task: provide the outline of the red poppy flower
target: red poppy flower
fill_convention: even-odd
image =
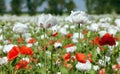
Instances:
[[[38,60],[37,58],[32,58],[31,56],[30,61],[31,62],[36,62],[37,64]]]
[[[14,59],[18,56],[19,52],[19,48],[16,46],[15,46],[8,52],[7,57],[9,61]]]
[[[106,74],[105,71],[105,69],[101,69],[99,72],[99,74]]]
[[[58,34],[58,32],[56,32],[51,35],[54,37],[56,37]]]
[[[92,58],[92,54],[90,52],[88,55],[88,60],[91,62],[93,62]]]
[[[16,65],[15,68],[16,69],[25,69],[27,67],[28,63],[28,61],[24,60],[19,61]]]
[[[118,64],[114,65],[112,67],[114,71],[118,71],[120,69],[120,65]]]
[[[33,55],[34,54],[31,48],[30,48],[26,46],[22,46],[20,49],[20,53],[22,54],[29,55]]]
[[[101,39],[100,37],[99,44],[99,45],[103,46],[104,45],[108,45],[112,46],[116,44],[115,39],[112,34],[111,36],[109,33],[106,33]]]
[[[100,38],[98,36],[96,37],[92,40],[91,40],[90,44],[99,44],[99,42]]]
[[[71,38],[72,34],[70,33],[69,32],[66,36],[67,38]]]
[[[69,44],[65,46],[63,47],[66,48],[74,46],[74,44]]]
[[[35,38],[31,38],[28,42],[29,43],[35,43],[37,40]]]
[[[18,43],[23,42],[25,40],[22,38],[18,38]]]
[[[70,61],[70,55],[71,57],[70,53],[66,53],[63,57],[64,61],[66,62]]]
[[[86,63],[86,55],[82,53],[76,53],[76,58],[79,62],[84,63]]]
[[[50,40],[49,43],[51,45],[53,45],[55,42],[52,40]]]
[[[88,33],[88,31],[84,29],[82,32],[83,35],[84,33],[84,35]]]

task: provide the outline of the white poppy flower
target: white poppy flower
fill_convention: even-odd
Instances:
[[[100,69],[98,65],[94,65],[93,68],[95,71],[96,71]]]
[[[72,11],[71,12],[70,16],[66,17],[65,20],[71,22],[71,23],[75,23],[79,24],[80,23],[84,23],[88,21],[88,16],[85,12],[81,11],[74,11],[76,12]]]
[[[78,43],[78,39],[76,38],[72,38],[72,42],[74,43]]]
[[[0,41],[4,40],[3,39],[3,35],[0,35]]]
[[[75,67],[80,71],[89,71],[92,67],[91,63],[87,60],[86,63],[82,63],[78,62]]]
[[[30,47],[34,46],[32,45],[34,44],[29,43],[25,46]]]
[[[104,36],[107,32],[108,31],[99,31],[99,33],[100,37]]]
[[[70,28],[71,29],[75,29],[76,26],[75,25],[71,25]]]
[[[1,58],[0,59],[0,65],[7,64],[8,62],[8,61],[7,57],[3,57]]]
[[[37,63],[36,66],[39,67],[43,67],[44,65],[45,64]]]
[[[120,26],[120,19],[115,19],[115,23],[119,28]]]
[[[26,33],[22,34],[22,37],[27,38],[31,38],[31,33]]]
[[[106,62],[100,59],[98,62],[99,65],[102,66],[106,66]]]
[[[49,28],[57,24],[57,19],[50,14],[47,15],[43,14],[39,17],[38,18],[37,25],[42,28]]]
[[[22,34],[28,32],[28,25],[27,24],[17,23],[13,26],[13,31],[17,33]]]
[[[21,59],[24,60],[28,62],[30,62],[30,59],[27,57]]]
[[[17,45],[10,44],[8,45],[4,45],[3,50],[4,53],[7,53],[15,46]]]
[[[119,65],[120,63],[120,55],[116,60]]]
[[[80,38],[80,39],[84,38],[84,35],[81,33],[74,33],[72,37],[72,38],[76,39]]]
[[[69,33],[66,28],[62,28],[58,31],[63,35],[67,35]]]
[[[47,34],[44,34],[40,36],[41,39],[48,38]]]
[[[100,19],[99,18],[99,22],[104,22],[102,23],[106,22],[110,22],[112,19],[109,17],[105,17]]]
[[[55,42],[54,45],[55,48],[62,47],[62,43],[58,42]]]
[[[99,29],[99,25],[97,23],[93,23],[89,26],[87,26],[87,29],[93,31],[98,31]]]
[[[71,47],[67,47],[66,50],[67,53],[71,52],[71,53],[76,51],[77,47],[75,46],[69,46]]]
[[[116,35],[117,31],[117,29],[115,29],[115,28],[111,26],[111,27],[108,28],[108,33],[111,34]]]
[[[100,53],[100,48],[98,46],[96,50],[99,55]]]

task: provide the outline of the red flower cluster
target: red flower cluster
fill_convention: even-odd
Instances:
[[[109,33],[107,33],[102,37],[101,37],[99,41],[99,45],[103,46],[104,45],[108,45],[112,46],[116,44],[115,39],[112,34],[111,36]]]
[[[84,63],[86,63],[86,55],[82,53],[76,53],[76,58],[79,62]]]
[[[64,61],[66,62],[70,61],[70,58],[71,54],[70,53],[66,53],[63,57]]]
[[[28,55],[33,55],[34,54],[31,48],[27,47],[28,46],[23,46],[20,48],[17,46],[15,46],[8,52],[7,57],[9,61],[10,61],[16,58],[18,58],[16,57],[20,54],[19,53],[21,54]]]
[[[22,67],[22,69],[27,67],[28,63],[26,60],[22,60],[20,61],[16,64],[15,69],[21,69]]]

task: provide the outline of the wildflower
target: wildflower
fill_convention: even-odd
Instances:
[[[6,53],[7,53],[15,46],[17,45],[9,44],[8,45],[4,45],[3,48],[3,52]]]
[[[66,48],[66,52],[69,52],[67,53],[71,52],[71,53],[76,51],[77,47],[76,46],[72,44],[69,44],[63,47]]]
[[[93,62],[92,58],[92,54],[90,52],[88,55],[88,60],[91,62]]]
[[[51,35],[54,37],[56,37],[58,34],[58,32],[55,32]]]
[[[16,58],[19,54],[19,48],[16,46],[15,46],[8,52],[7,57],[9,61],[10,61]]]
[[[3,57],[1,58],[0,59],[0,65],[7,64],[8,62],[8,58],[7,57]]]
[[[99,74],[106,74],[105,71],[105,69],[101,69],[99,72]]]
[[[71,38],[72,36],[71,32],[70,34],[69,32],[66,36],[67,38]]]
[[[22,34],[28,32],[28,25],[27,24],[17,23],[13,26],[13,31],[17,33]]]
[[[57,48],[62,47],[62,43],[58,40],[54,43],[54,47]]]
[[[117,65],[113,65],[112,68],[114,71],[118,71],[120,68],[120,64],[115,64]]]
[[[32,39],[29,39],[28,43],[34,43],[38,41],[34,38],[30,38]]]
[[[111,46],[116,45],[115,38],[111,35],[108,33],[107,33],[102,37],[100,38],[99,43],[101,46],[106,45],[110,45]]]
[[[86,63],[84,63],[78,62],[75,67],[80,71],[89,71],[90,70],[92,66],[90,62],[87,60]]]
[[[71,12],[70,16],[66,17],[65,20],[72,23],[78,23],[76,24],[83,23],[84,23],[88,21],[88,16],[85,12],[81,11],[71,11]]]
[[[18,43],[23,42],[25,40],[22,38],[18,38]]]
[[[23,45],[20,49],[20,53],[22,54],[29,55],[33,55],[34,53],[31,48],[28,47]]]
[[[49,28],[57,24],[57,19],[50,14],[46,15],[42,14],[44,15],[42,15],[39,17],[38,18],[37,26],[39,26],[41,28]]]
[[[70,53],[66,53],[63,57],[64,61],[66,62],[70,61],[70,58],[71,54]]]
[[[79,62],[84,63],[86,63],[86,55],[82,53],[76,53],[76,58]]]
[[[15,69],[25,69],[28,65],[28,61],[24,60],[19,61],[15,66]]]
[[[94,64],[93,68],[95,71],[99,70],[99,66],[95,65]]]

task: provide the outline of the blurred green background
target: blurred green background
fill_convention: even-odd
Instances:
[[[27,14],[34,15],[40,13],[49,13],[57,15],[67,14],[71,12],[71,10],[81,10],[85,11],[90,14],[102,14],[115,13],[119,14],[120,12],[120,0],[0,0],[0,13],[1,15],[6,14],[17,14],[15,15]],[[83,8],[84,9],[79,9],[79,8]],[[10,8],[10,10],[7,9]],[[44,8],[43,6],[44,4]]]

